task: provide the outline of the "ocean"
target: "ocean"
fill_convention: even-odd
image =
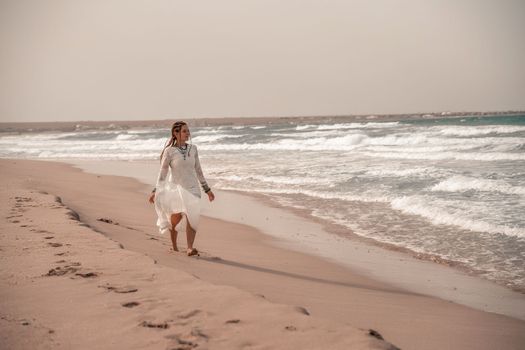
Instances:
[[[511,116],[472,116],[387,122],[370,121],[341,123],[325,123],[321,118],[309,124],[275,123],[266,125],[191,127],[192,143],[198,144],[202,167],[206,176],[219,189],[262,195],[278,205],[296,210],[325,223],[341,237],[357,235],[391,248],[407,250],[422,258],[455,266],[513,289],[525,292],[525,115]],[[154,128],[123,129],[113,126],[103,129],[86,129],[80,124],[75,132],[15,133],[0,133],[0,158],[64,160],[81,159],[113,160],[157,160],[170,130]]]

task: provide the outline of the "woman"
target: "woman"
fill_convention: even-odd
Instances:
[[[198,255],[198,251],[193,246],[200,215],[200,201],[201,195],[199,184],[208,196],[210,202],[214,200],[214,196],[205,179],[201,168],[196,145],[187,143],[190,133],[187,123],[182,120],[174,123],[171,129],[171,137],[161,154],[161,166],[156,185],[149,199],[150,203],[154,203],[158,218],[157,223],[160,233],[164,234],[170,231],[174,251],[178,251],[177,244],[177,230],[183,229],[183,216],[186,220],[187,256]],[[168,173],[171,168],[171,173],[168,178]]]

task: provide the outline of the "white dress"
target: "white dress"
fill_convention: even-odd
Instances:
[[[171,222],[171,215],[175,213],[183,213],[183,218],[175,229],[179,232],[184,231],[187,223],[196,231],[198,227],[201,207],[200,202],[201,195],[200,186],[206,191],[209,188],[203,174],[198,155],[197,147],[191,144],[187,144],[186,152],[182,153],[177,147],[169,147],[165,149],[161,161],[161,165],[156,185],[155,202],[155,209],[158,216],[157,225],[161,234],[168,233],[172,227]]]

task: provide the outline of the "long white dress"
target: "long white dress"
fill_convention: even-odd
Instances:
[[[203,174],[199,160],[197,147],[192,144],[187,144],[187,150],[183,153],[176,147],[169,147],[165,149],[161,161],[161,165],[156,185],[155,202],[155,209],[158,216],[157,225],[161,234],[168,233],[171,228],[171,215],[175,213],[183,213],[183,218],[175,229],[180,232],[185,230],[185,225],[189,223],[194,230],[198,229],[201,206],[200,201],[201,195],[200,186],[206,191],[209,188]]]

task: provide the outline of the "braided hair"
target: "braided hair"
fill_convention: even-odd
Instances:
[[[177,121],[172,125],[171,130],[171,136],[172,137],[167,140],[161,153],[160,158],[162,161],[162,157],[164,152],[167,148],[175,145],[177,140],[175,133],[179,133],[184,125],[188,124],[184,121]],[[190,150],[188,150],[188,155],[190,155],[191,148],[191,144],[190,146]]]

